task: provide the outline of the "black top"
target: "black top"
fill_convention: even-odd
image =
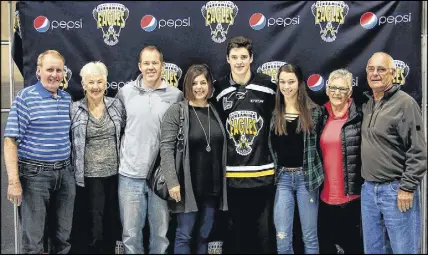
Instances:
[[[199,198],[209,196],[218,196],[221,192],[221,169],[223,141],[223,136],[219,124],[210,108],[210,138],[209,136],[208,113],[208,107],[196,107],[189,105],[189,139],[190,161],[190,169],[193,189],[195,198]],[[209,153],[206,149],[207,145],[207,139],[210,139],[210,144],[211,150]],[[204,130],[205,128],[206,138],[200,123],[202,123]],[[199,122],[197,117],[199,117],[200,122]],[[196,117],[195,110],[197,114]]]
[[[290,114],[286,118],[287,124],[286,122],[287,135],[277,136],[273,130],[272,132],[272,144],[274,151],[276,151],[278,159],[278,165],[286,167],[299,167],[303,166],[304,144],[303,131],[296,133],[296,130],[299,118]]]

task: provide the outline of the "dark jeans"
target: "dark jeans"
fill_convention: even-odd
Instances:
[[[198,212],[181,213],[177,213],[177,225],[174,252],[176,254],[189,254],[193,253],[200,254],[207,254],[208,250],[208,238],[212,229],[216,212],[218,209],[218,199],[210,199],[198,202]],[[196,250],[191,249],[192,243],[194,242],[196,246]]]
[[[89,178],[85,177],[85,195],[84,199],[86,203],[86,212],[88,223],[87,228],[89,236],[88,237],[88,252],[92,254],[99,254],[104,253],[109,254],[113,254],[115,250],[116,241],[121,240],[121,225],[119,213],[118,196],[118,175],[114,175],[109,177],[97,177]]]
[[[23,198],[21,206],[19,208],[19,215],[22,226],[22,253],[42,253],[44,240],[45,221],[49,221],[49,236],[51,240],[51,253],[64,254],[68,253],[70,249],[70,245],[69,240],[71,231],[75,196],[75,182],[73,169],[71,164],[55,169],[43,165],[43,162],[30,160],[23,160],[19,159],[19,171],[23,192]]]
[[[225,243],[225,253],[254,254],[269,254],[276,253],[275,230],[273,223],[273,204],[275,192],[274,185],[266,187],[242,189],[228,188],[228,202],[229,214],[231,222],[231,229]]]
[[[318,219],[319,225],[320,253],[325,254],[363,254],[362,228],[361,225],[361,201],[359,197],[345,204],[337,205],[333,205],[327,204],[320,200],[319,213],[319,217]]]

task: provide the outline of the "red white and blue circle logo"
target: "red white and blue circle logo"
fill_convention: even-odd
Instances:
[[[141,20],[140,24],[142,29],[147,32],[151,32],[156,29],[157,25],[157,20],[154,16],[150,15],[145,15]]]
[[[371,29],[376,26],[378,20],[377,16],[373,13],[371,12],[367,12],[363,14],[360,19],[360,24],[363,28],[367,29]]]
[[[252,29],[256,30],[260,30],[264,28],[266,24],[266,20],[265,16],[261,13],[255,13],[250,17],[249,21],[249,25],[250,25]]]
[[[36,30],[37,31],[41,33],[42,33],[46,32],[49,28],[50,26],[50,22],[47,17],[43,16],[39,16],[34,19],[33,25]]]
[[[308,78],[307,82],[307,86],[313,91],[317,91],[321,90],[324,86],[324,79],[321,75],[317,74],[313,74]]]

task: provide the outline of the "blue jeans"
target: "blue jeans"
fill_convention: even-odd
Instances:
[[[195,236],[196,240],[196,247],[195,254],[207,254],[208,250],[208,238],[212,229],[214,221],[216,211],[218,210],[218,206],[216,202],[212,200],[208,200],[198,203],[198,212],[181,213],[177,213],[177,225],[175,242],[174,253],[177,254],[191,254],[193,249],[191,249],[192,240],[192,236]]]
[[[361,199],[361,207],[364,247],[364,253],[370,253],[385,254],[391,251],[396,254],[402,253],[413,254],[417,254],[419,250],[420,235],[421,229],[419,190],[414,192],[413,203],[412,207],[407,212],[400,212],[397,205],[397,194],[399,187],[399,181],[379,183],[365,181],[362,186]]]
[[[283,171],[278,182],[276,191],[274,207],[274,222],[276,230],[277,250],[279,254],[294,254],[292,241],[295,199],[297,198],[297,202],[303,236],[304,245],[306,254],[319,254],[319,247],[317,231],[317,225],[319,198],[319,189],[309,192],[306,188],[304,177],[305,172],[301,170],[290,172],[284,171],[282,167],[281,171]]]
[[[46,220],[49,222],[49,226],[55,229],[49,228],[49,236],[51,239],[51,249],[50,253],[67,254],[71,247],[70,242],[70,236],[72,225],[74,203],[76,191],[74,174],[72,165],[65,166],[58,169],[53,170],[43,166],[42,162],[24,159],[20,160],[18,166],[23,192],[22,203],[19,209],[19,215],[22,226],[22,253],[27,254],[41,254],[44,250],[43,244],[44,242],[44,232]]]
[[[169,225],[169,211],[167,205],[167,201],[160,198],[149,188],[145,179],[130,178],[119,174],[119,180],[118,189],[120,216],[123,228],[122,240],[124,246],[125,254],[144,254],[143,239],[143,230],[146,220],[147,215],[150,228],[149,253],[154,254],[164,254],[168,247],[169,241],[166,236]]]

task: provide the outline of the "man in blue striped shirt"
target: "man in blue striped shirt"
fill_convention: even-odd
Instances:
[[[73,170],[70,161],[70,141],[69,137],[70,123],[69,110],[72,99],[68,93],[58,89],[63,79],[64,59],[60,53],[54,50],[48,50],[39,55],[37,62],[37,75],[39,82],[20,91],[13,103],[9,114],[5,132],[4,154],[8,177],[8,199],[19,206],[19,214],[22,226],[22,253],[42,253],[45,223],[47,216],[55,228],[49,230],[49,234],[52,240],[52,252],[60,254],[68,253],[70,249],[69,239],[71,230],[75,195],[75,182]]]

